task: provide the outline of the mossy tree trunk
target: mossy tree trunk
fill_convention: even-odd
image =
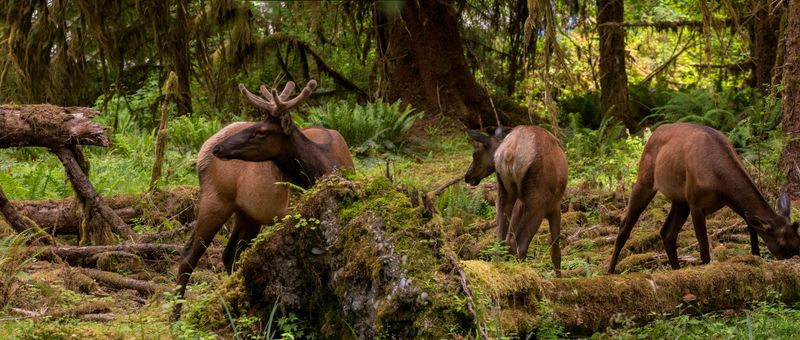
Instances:
[[[782,117],[784,147],[781,157],[781,167],[786,172],[788,181],[787,189],[793,198],[800,198],[800,0],[789,0],[787,15],[787,25],[785,31],[785,56],[783,68]]]
[[[597,23],[599,35],[599,46],[600,50],[599,67],[601,92],[600,105],[601,112],[605,115],[611,115],[624,124],[630,132],[638,131],[639,127],[630,110],[625,59],[626,58],[625,45],[626,30],[623,26],[624,2],[623,0],[597,0]]]
[[[767,94],[769,90],[775,68],[781,22],[781,18],[783,14],[783,5],[773,6],[769,0],[758,0],[753,2],[753,24],[750,32],[751,42],[750,51],[753,64],[751,82],[751,86],[758,89],[763,94]]]

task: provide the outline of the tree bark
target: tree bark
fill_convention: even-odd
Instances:
[[[3,191],[0,187],[0,219],[4,218],[8,223],[17,233],[21,233],[31,229],[36,235],[29,240],[33,243],[49,244],[51,245],[56,243],[54,239],[44,232],[34,223],[27,223],[23,217],[19,213],[10,203]]]
[[[100,195],[94,189],[88,178],[88,170],[80,150],[75,147],[70,148],[64,147],[52,149],[64,166],[71,183],[76,193],[76,197],[83,207],[83,218],[81,226],[81,245],[101,245],[109,242],[111,227],[127,240],[134,240],[138,238],[129,226],[108,206]]]
[[[70,246],[48,247],[31,247],[31,252],[38,254],[37,257],[50,258],[58,257],[71,262],[79,259],[91,257],[100,253],[113,252],[125,252],[151,258],[155,258],[167,256],[176,256],[181,254],[182,246],[171,244],[120,244],[118,245],[94,246]]]
[[[176,18],[171,21],[172,46],[167,47],[173,51],[172,56],[172,60],[178,81],[178,92],[175,99],[178,116],[186,115],[193,112],[190,88],[190,70],[191,66],[190,55],[188,44],[187,27],[189,24],[187,17],[188,4],[186,0],[177,0]]]
[[[784,147],[781,157],[781,166],[787,175],[787,190],[793,198],[800,198],[800,0],[790,0],[787,13],[787,25],[785,31],[785,59],[783,67],[782,118]]]
[[[783,11],[783,5],[773,9],[769,0],[758,0],[753,2],[754,10],[753,25],[751,29],[751,45],[752,69],[751,86],[758,89],[763,94],[768,94],[771,82],[777,54],[780,28]]]
[[[129,224],[137,220],[141,221],[146,216],[145,223],[152,225],[158,225],[169,219],[180,224],[186,225],[194,220],[194,212],[198,198],[198,193],[196,187],[177,187],[150,193],[145,195],[137,194],[107,196],[103,198],[109,206],[124,222]],[[81,207],[76,203],[74,198],[67,198],[62,200],[36,200],[16,201],[12,202],[19,214],[30,219],[47,232],[54,235],[79,235],[81,220]]]
[[[599,65],[601,92],[600,104],[601,112],[605,115],[611,115],[624,124],[630,132],[638,131],[639,127],[631,112],[629,103],[627,77],[625,63],[625,29],[619,25],[623,22],[624,6],[624,0],[597,0],[597,22],[598,26],[600,51]]]
[[[119,274],[95,269],[81,268],[81,272],[95,280],[101,282],[114,288],[131,289],[135,290],[144,295],[149,295],[161,289],[165,289],[165,287],[151,282],[128,278]]]
[[[407,1],[403,3],[400,14],[388,19],[390,26],[385,56],[382,52],[383,41],[377,44],[379,54],[389,62],[387,97],[389,101],[400,99],[405,103],[431,114],[441,113],[456,118],[468,127],[475,128],[498,125],[488,91],[477,83],[465,57],[457,21],[451,1],[445,0],[434,0],[430,1]],[[527,120],[527,111],[520,107],[511,107],[505,110],[498,110],[500,123],[507,125]]]
[[[0,148],[32,146],[37,146],[53,148],[80,144],[87,145],[108,146],[109,142],[103,126],[92,122],[90,118],[98,114],[94,109],[79,107],[60,107],[43,104],[41,105],[10,105],[0,106]]]

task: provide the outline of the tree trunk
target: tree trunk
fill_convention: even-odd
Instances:
[[[793,198],[800,198],[800,0],[790,0],[787,13],[787,25],[785,31],[785,60],[783,68],[783,89],[782,108],[783,112],[782,119],[784,143],[784,147],[781,157],[781,167],[787,174],[788,183],[787,187],[788,191]]]
[[[597,21],[599,36],[600,57],[599,64],[601,91],[600,105],[601,111],[604,115],[611,115],[624,124],[630,132],[638,131],[639,127],[630,110],[628,95],[627,78],[625,63],[625,29],[617,23],[623,23],[624,4],[623,0],[597,0]]]
[[[193,112],[190,88],[190,69],[191,65],[188,45],[187,28],[188,23],[187,16],[188,5],[186,0],[177,0],[176,18],[172,22],[172,33],[173,37],[172,41],[174,45],[169,47],[173,52],[172,56],[174,67],[178,80],[178,92],[175,98],[178,116],[182,116]]]
[[[761,0],[753,2],[754,10],[753,26],[751,29],[751,46],[752,68],[751,86],[758,89],[763,94],[767,94],[770,86],[777,53],[781,20],[783,12],[783,5],[776,8],[771,8],[769,0]]]
[[[398,16],[387,19],[390,24],[388,41],[385,57],[389,64],[387,98],[391,101],[400,99],[405,103],[431,114],[440,113],[456,118],[468,127],[475,128],[498,125],[488,91],[477,83],[467,62],[459,33],[459,28],[451,0],[433,0],[431,1],[405,1]],[[527,113],[524,108],[511,106],[506,110],[498,110],[499,120],[504,124],[511,124],[525,120]],[[379,41],[378,48],[380,53],[383,42]]]

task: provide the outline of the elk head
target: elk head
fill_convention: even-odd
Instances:
[[[264,113],[266,117],[263,121],[256,124],[233,135],[217,144],[212,151],[215,156],[224,159],[238,159],[248,161],[262,161],[273,160],[281,154],[285,144],[294,133],[299,133],[288,111],[303,101],[308,98],[317,85],[315,80],[310,80],[298,96],[288,99],[295,86],[294,82],[289,81],[279,95],[276,89],[269,90],[264,84],[260,88],[263,98],[250,92],[243,84],[239,84],[240,91],[251,104],[260,112]]]
[[[771,217],[765,218],[759,218],[755,216],[748,216],[747,218],[755,228],[759,231],[763,238],[767,247],[774,256],[779,259],[787,259],[800,254],[800,236],[798,233],[798,227],[800,227],[800,222],[791,223],[791,202],[787,193],[783,193],[777,201],[777,214]]]
[[[477,130],[467,130],[466,132],[473,143],[473,149],[472,162],[465,176],[465,182],[471,185],[477,185],[484,178],[495,172],[494,154],[500,144],[505,136],[505,133],[502,127],[498,127],[493,136],[488,136]]]

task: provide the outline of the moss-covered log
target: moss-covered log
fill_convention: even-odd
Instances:
[[[181,186],[145,194],[126,194],[103,197],[105,201],[114,212],[127,224],[140,224],[152,226],[158,226],[168,221],[179,224],[186,225],[194,220],[194,212],[198,199],[198,187]],[[19,214],[30,219],[46,231],[55,235],[78,234],[81,221],[81,208],[76,203],[74,197],[58,200],[49,199],[41,200],[24,200],[11,202]]]
[[[386,335],[399,338],[447,338],[497,332],[524,337],[542,327],[559,327],[574,335],[590,334],[618,324],[639,324],[666,315],[746,308],[750,302],[768,299],[771,291],[778,291],[786,303],[800,301],[800,260],[770,261],[748,256],[672,271],[564,279],[543,278],[530,262],[507,261],[457,260],[458,248],[458,231],[441,227],[441,218],[424,219],[422,207],[413,207],[408,196],[383,178],[353,182],[331,176],[306,194],[282,224],[262,232],[237,265],[238,270],[213,293],[189,305],[187,321],[219,330],[229,326],[220,295],[235,316],[254,315],[266,320],[276,302],[283,313],[294,313],[323,338],[337,338],[351,335],[350,327],[359,338],[372,338]],[[657,255],[645,254],[642,262],[631,256],[631,266],[651,267],[653,261],[661,261]]]
[[[80,107],[62,107],[43,104],[41,105],[6,105],[0,106],[0,132],[0,148],[30,146],[36,146],[52,148],[57,148],[69,145],[89,145],[108,146],[109,142],[104,129],[100,124],[93,123],[90,118],[98,114],[94,109]]]

